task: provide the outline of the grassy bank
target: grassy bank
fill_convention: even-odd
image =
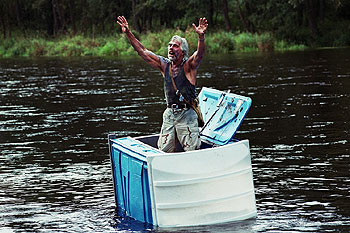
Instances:
[[[113,36],[104,36],[92,38],[84,37],[79,35],[75,36],[67,36],[54,39],[47,39],[36,36],[31,38],[15,37],[3,40],[0,40],[0,57],[4,57],[23,56],[27,57],[36,56],[116,56],[131,55],[135,53],[124,34],[118,33]],[[243,33],[239,34],[221,31],[222,32],[211,33],[206,35],[206,43],[207,53],[213,54],[230,53],[240,51],[260,51],[283,50],[294,50],[307,48],[303,45],[296,45],[290,44],[284,41],[278,41],[270,34],[260,34],[262,35]],[[186,38],[188,41],[191,52],[195,51],[197,44],[197,35],[191,30],[184,31],[176,30],[166,30],[156,33],[151,33],[136,35],[145,46],[147,48],[157,54],[165,56],[167,53],[167,45],[172,36],[176,34]]]

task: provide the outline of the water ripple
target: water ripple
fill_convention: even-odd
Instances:
[[[162,78],[160,74],[137,59],[132,58],[124,60],[96,58],[54,58],[38,59],[4,59],[0,64],[0,155],[0,209],[1,229],[10,232],[39,231],[58,232],[162,232],[166,231],[130,219],[115,209],[107,141],[108,133],[113,132],[119,137],[144,135],[158,133],[165,107]],[[348,50],[319,50],[265,55],[257,54],[239,54],[206,58],[202,64],[198,74],[198,92],[202,86],[225,90],[251,97],[253,101],[252,107],[236,135],[240,139],[249,139],[251,148],[254,181],[258,211],[257,219],[213,226],[166,229],[170,232],[346,232],[349,227],[350,216],[348,201],[350,197],[349,163],[350,165],[348,111],[350,107],[349,83]]]

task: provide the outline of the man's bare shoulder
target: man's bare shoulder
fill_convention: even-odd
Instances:
[[[161,63],[168,64],[172,62],[169,60],[169,59],[162,56],[158,56],[161,62]]]
[[[186,63],[187,63],[187,69],[190,70],[196,70],[198,69],[201,62],[201,58],[197,57],[198,53],[196,50],[189,58]]]

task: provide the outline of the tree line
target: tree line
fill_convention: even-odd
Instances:
[[[70,34],[74,35],[78,34],[90,36],[101,35],[111,35],[120,29],[115,24],[117,15],[125,15],[134,31],[141,33],[151,31],[159,31],[166,28],[178,28],[185,31],[193,22],[197,23],[200,16],[208,19],[210,31],[217,31],[221,30],[237,32],[246,32],[259,34],[268,32],[279,38],[299,43],[326,45],[350,45],[350,1],[346,0],[214,0],[91,0],[0,0],[0,30],[2,38],[7,38],[20,35],[29,36],[37,34],[50,38]]]

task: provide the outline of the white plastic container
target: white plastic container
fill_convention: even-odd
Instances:
[[[178,144],[178,152],[172,153],[166,153],[156,149],[156,143],[159,135],[153,135],[135,138],[127,137],[118,139],[113,135],[109,136],[110,151],[115,197],[118,207],[125,210],[126,214],[138,220],[162,227],[189,226],[213,224],[252,218],[257,215],[249,144],[248,140],[234,140],[233,136],[247,113],[251,104],[250,98],[222,92],[215,89],[203,88],[199,96],[201,109],[206,123],[201,130],[202,148],[198,150],[186,152]]]

